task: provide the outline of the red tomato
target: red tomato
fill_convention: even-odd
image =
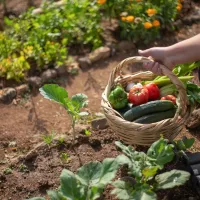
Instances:
[[[128,98],[129,102],[133,103],[134,105],[138,105],[143,104],[148,102],[149,94],[148,95],[148,90],[142,86],[134,85],[136,86],[133,86],[130,90],[129,95],[128,93]]]
[[[167,100],[172,101],[175,105],[176,103],[176,97],[172,95],[168,95],[166,96],[161,98],[161,100]]]
[[[156,100],[160,98],[160,91],[158,87],[155,83],[150,83],[146,85],[143,87],[147,88],[147,89],[149,93],[149,100]]]

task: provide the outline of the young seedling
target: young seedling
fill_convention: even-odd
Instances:
[[[41,94],[45,97],[44,98],[48,99],[60,104],[61,105],[67,110],[67,112],[69,115],[72,123],[71,124],[73,131],[73,145],[75,141],[75,125],[79,119],[83,116],[89,114],[86,112],[81,112],[81,108],[83,108],[87,106],[88,102],[88,97],[84,94],[80,93],[75,95],[70,98],[69,99],[68,93],[65,89],[55,84],[47,84],[45,85],[39,89]]]
[[[90,136],[92,133],[90,130],[86,129],[85,130],[85,134],[86,136]]]
[[[43,136],[43,141],[48,145],[50,145],[52,143],[55,136],[55,132],[53,130],[52,133],[49,135],[47,135]]]
[[[66,153],[61,153],[60,158],[61,160],[65,162],[69,160],[69,155]]]
[[[12,174],[12,169],[8,167],[9,168],[5,168],[3,171],[3,172],[5,175]]]

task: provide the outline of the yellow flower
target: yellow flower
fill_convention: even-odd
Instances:
[[[182,9],[182,4],[180,3],[178,3],[177,7],[176,7],[178,11],[181,11]]]
[[[148,16],[152,16],[156,14],[157,13],[156,9],[148,9],[147,11],[146,9],[146,14],[147,12]]]
[[[134,20],[134,16],[127,16],[126,19],[126,21],[131,22],[135,21]]]
[[[154,20],[152,24],[153,24],[154,27],[159,27],[160,26],[160,22],[158,20]]]
[[[122,15],[121,19],[122,21],[126,21],[126,17],[123,17]]]
[[[153,26],[152,23],[148,22],[147,22],[144,23],[144,28],[147,29],[153,28],[151,27]]]
[[[97,3],[100,4],[105,4],[106,2],[106,0],[98,0]]]

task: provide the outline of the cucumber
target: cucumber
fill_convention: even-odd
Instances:
[[[138,106],[132,108],[126,112],[125,112],[123,116],[125,120],[131,121],[135,121],[134,120],[145,115],[157,112],[165,111],[171,109],[175,107],[173,103],[171,101],[167,100],[155,100],[157,101],[152,101],[145,104],[142,104]]]
[[[139,118],[134,121],[136,123],[146,124],[153,123],[166,119],[171,118],[173,118],[176,112],[176,109],[174,108],[163,112],[161,112],[153,113]]]

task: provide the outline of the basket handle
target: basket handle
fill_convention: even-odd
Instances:
[[[161,64],[160,63],[160,67],[162,71],[163,75],[168,76],[171,81],[176,87],[179,92],[179,100],[178,113],[183,116],[185,113],[187,109],[188,101],[186,89],[184,85],[172,71],[168,68]],[[129,64],[139,63],[152,62],[153,62],[153,60],[149,58],[140,56],[135,56],[137,57],[130,57],[123,60],[115,67],[111,74],[108,82],[109,84],[114,83],[116,77],[118,76],[122,76],[122,69]]]

